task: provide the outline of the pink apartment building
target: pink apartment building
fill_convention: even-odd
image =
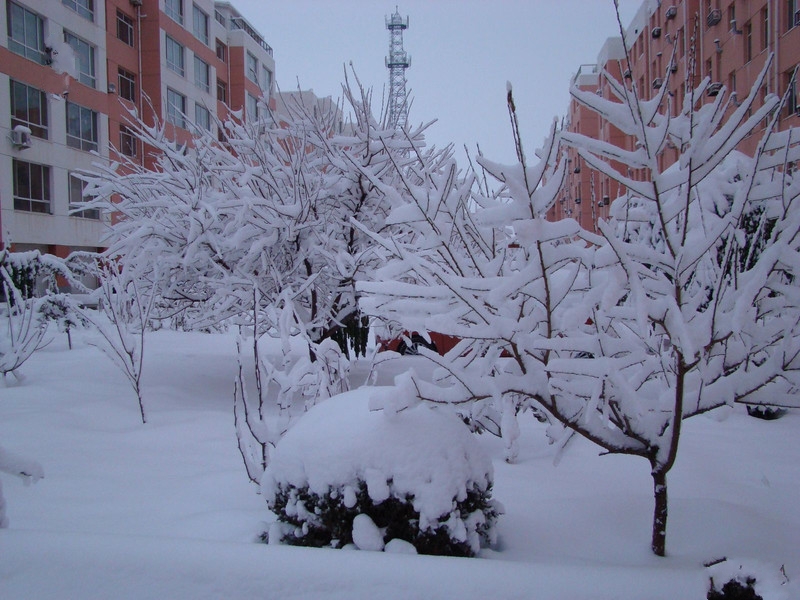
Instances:
[[[35,249],[62,257],[77,249],[98,250],[110,217],[95,211],[73,212],[74,205],[81,197],[83,184],[74,174],[99,161],[131,159],[147,166],[153,157],[134,137],[126,124],[132,110],[138,112],[149,125],[157,118],[180,143],[190,139],[193,127],[213,129],[215,116],[224,119],[230,110],[243,110],[246,119],[259,117],[261,96],[274,108],[273,89],[275,66],[271,48],[257,30],[230,3],[211,0],[1,0],[0,27],[0,116],[0,172],[0,246],[9,245],[16,251]]]
[[[780,117],[779,128],[800,127],[800,100],[792,75],[800,62],[800,0],[644,0],[623,37],[610,38],[600,51],[596,65],[581,65],[571,84],[610,98],[609,87],[600,73],[604,70],[629,85],[635,84],[639,93],[648,99],[665,84],[673,98],[682,98],[688,85],[696,85],[708,75],[712,82],[705,94],[709,102],[725,86],[730,93],[747,94],[771,52],[775,57],[758,101],[762,102],[768,93],[783,94],[789,90],[789,99]],[[570,150],[570,161],[564,193],[549,214],[552,219],[574,217],[585,227],[593,231],[598,219],[607,217],[609,201],[624,191],[615,182],[581,165],[576,153]],[[616,143],[629,150],[633,150],[633,140],[572,100],[569,106],[565,129]],[[741,143],[740,150],[749,154],[755,150],[760,136],[752,135]],[[695,36],[695,77],[688,79],[691,41]],[[676,149],[662,158],[662,169],[678,159]],[[645,178],[644,172],[630,174],[635,178]]]

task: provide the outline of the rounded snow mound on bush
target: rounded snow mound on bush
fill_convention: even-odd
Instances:
[[[335,396],[316,406],[303,416],[276,446],[262,481],[262,493],[279,520],[269,531],[269,539],[298,545],[343,547],[355,543],[365,549],[381,549],[395,538],[410,543],[421,553],[472,556],[485,544],[494,543],[494,523],[501,509],[491,498],[493,471],[491,462],[463,422],[451,412],[422,404],[394,413],[369,409],[369,400],[376,387],[356,390]],[[367,515],[371,524],[364,518],[355,520],[358,515]]]

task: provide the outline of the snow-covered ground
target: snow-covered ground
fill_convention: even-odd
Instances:
[[[24,366],[25,381],[0,388],[0,446],[43,465],[46,477],[33,487],[1,474],[10,527],[0,531],[0,596],[3,600],[56,598],[207,599],[421,599],[524,598],[572,600],[705,599],[709,573],[702,563],[725,557],[732,559],[722,568],[751,570],[760,579],[765,600],[800,598],[800,413],[770,423],[745,416],[743,407],[687,421],[678,460],[671,474],[667,559],[650,554],[651,482],[645,460],[598,454],[596,447],[575,439],[555,466],[555,449],[547,444],[543,426],[526,414],[523,419],[519,464],[505,465],[501,441],[485,435],[479,439],[495,462],[494,497],[504,504],[497,547],[472,560],[357,551],[267,546],[255,541],[273,519],[257,489],[248,482],[235,442],[232,406],[235,349],[233,336],[158,332],[147,335],[144,392],[149,424],[141,425],[136,399],[125,379],[99,350],[86,343],[92,334],[77,333],[73,351],[67,350],[65,336],[59,335]]]

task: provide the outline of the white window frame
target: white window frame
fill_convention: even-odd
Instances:
[[[211,130],[211,114],[209,110],[203,105],[199,103],[195,103],[195,125],[199,128],[209,131]]]
[[[169,35],[166,35],[165,51],[166,57],[166,64],[168,68],[181,76],[185,76],[185,47]]]
[[[165,0],[164,5],[164,12],[171,18],[179,24],[183,25],[184,10],[183,9],[183,0]]]
[[[267,97],[269,97],[271,93],[272,73],[267,66],[262,64],[261,71],[262,76],[261,79],[263,80],[260,85],[262,90]]]
[[[203,42],[207,47],[209,44],[209,17],[207,13],[193,3],[193,32],[196,38]]]
[[[51,177],[49,166],[22,160],[12,159],[12,183],[14,206],[14,210],[33,213],[50,214],[52,210]],[[27,195],[22,195],[23,190],[20,189],[17,174],[17,168],[20,164],[27,167]],[[34,197],[33,192],[35,187],[32,183],[33,175],[33,167],[37,167],[39,180],[38,185],[42,198]]]
[[[87,185],[86,181],[72,173],[68,174],[68,192],[70,216],[72,217],[96,220],[100,220],[100,211],[95,208],[86,208],[82,209],[80,203],[85,201],[84,191]]]
[[[120,132],[119,153],[124,156],[135,158],[138,153],[138,141],[134,132],[125,125],[120,125]]]
[[[98,151],[99,132],[98,113],[89,108],[68,101],[66,104],[66,122],[67,146],[84,151]],[[71,127],[71,125],[77,122],[78,128]],[[77,115],[77,121],[74,119]]]
[[[62,4],[75,12],[80,16],[94,23],[94,0],[62,0]]]
[[[120,97],[131,102],[136,102],[136,74],[127,70],[122,67],[118,67],[118,73],[117,92]],[[122,93],[125,89],[126,93]],[[130,94],[127,93],[129,90]]]
[[[186,129],[186,96],[168,87],[166,95],[166,121],[178,127]],[[176,104],[175,101],[179,101],[180,104]]]
[[[29,128],[33,136],[43,139],[48,139],[49,131],[49,120],[47,94],[43,91],[21,82],[10,79],[9,84],[10,99],[11,127],[13,128],[18,125],[22,125]],[[15,88],[24,88],[25,96],[24,107],[16,105],[16,101]],[[36,109],[31,110],[31,97],[38,95],[39,108],[38,113],[39,117],[37,122],[33,117],[36,113]],[[15,113],[24,110],[26,118],[22,118]]]
[[[45,54],[44,33],[44,19],[38,14],[15,2],[9,0],[7,6],[8,34],[8,49],[17,54],[41,64],[46,64],[47,58]],[[28,21],[28,15],[35,19],[36,31],[29,31],[27,27]],[[16,19],[23,19],[20,28]]]
[[[246,111],[245,117],[247,122],[253,122],[257,120],[259,115],[258,104],[258,98],[247,92],[246,97]]]
[[[116,15],[117,39],[118,39],[131,47],[135,47],[135,36],[134,21],[130,16],[118,9],[117,8]],[[124,31],[124,36],[120,33]]]
[[[246,61],[245,65],[246,77],[250,80],[257,84],[258,84],[258,67],[259,65],[257,57],[250,52],[248,50],[246,53]]]
[[[210,88],[211,72],[209,64],[207,63],[195,54],[194,57],[194,83],[197,88],[207,93],[210,93]]]
[[[96,66],[95,47],[85,40],[70,32],[64,29],[64,41],[72,48],[75,59],[75,66],[78,73],[78,80],[89,87],[96,88]]]

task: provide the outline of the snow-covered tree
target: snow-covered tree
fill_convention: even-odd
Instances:
[[[410,169],[411,157],[424,152],[423,127],[403,133],[384,127],[372,114],[370,93],[345,86],[345,97],[351,104],[354,120],[343,127],[337,110],[308,112],[301,104],[289,104],[287,120],[277,124],[271,116],[258,121],[215,122],[219,135],[197,127],[190,146],[176,146],[160,124],[131,123],[144,146],[155,150],[155,168],[147,169],[133,163],[100,167],[95,175],[87,175],[91,206],[116,213],[106,256],[126,269],[146,274],[158,267],[158,276],[147,275],[158,284],[159,294],[153,318],[176,320],[186,328],[240,327],[248,341],[239,348],[252,348],[257,387],[249,420],[241,410],[239,424],[250,423],[245,429],[260,430],[251,417],[262,413],[267,394],[277,394],[278,402],[289,413],[345,388],[349,337],[341,332],[359,326],[354,282],[374,267],[370,239],[351,223],[353,217],[381,231],[389,204],[374,186]],[[274,356],[259,351],[259,342],[264,336],[281,339],[281,354]],[[237,392],[239,408],[244,395]]]
[[[68,301],[69,311],[75,313],[82,321],[90,323],[99,332],[102,339],[97,345],[122,372],[136,394],[142,423],[147,422],[143,398],[142,380],[145,334],[150,329],[153,311],[159,292],[159,278],[160,268],[158,264],[145,266],[139,263],[128,263],[124,265],[118,260],[110,260],[97,254],[80,252],[72,254],[69,261],[75,269],[95,277],[100,286],[91,293],[97,302],[98,310],[91,310]]]
[[[796,206],[800,184],[787,167],[800,158],[797,130],[775,134],[769,126],[755,158],[735,153],[736,145],[773,113],[780,100],[772,96],[756,108],[765,71],[737,107],[723,90],[712,103],[698,106],[709,80],[688,91],[678,107],[670,107],[666,84],[651,101],[606,74],[614,99],[573,90],[576,99],[638,142],[633,151],[579,135],[553,132],[535,166],[527,166],[519,136],[511,91],[508,99],[520,164],[506,168],[479,157],[479,164],[505,186],[493,199],[474,191],[469,180],[431,178],[424,185],[405,184],[415,203],[391,213],[388,220],[416,234],[403,238],[374,235],[388,261],[373,281],[360,284],[365,311],[401,321],[409,329],[439,331],[463,340],[444,357],[425,353],[441,367],[432,383],[410,376],[401,380],[411,393],[384,397],[384,407],[397,409],[409,398],[465,406],[478,421],[490,406],[512,411],[534,401],[563,429],[564,438],[577,432],[610,453],[641,456],[651,464],[655,503],[651,548],[659,556],[666,552],[667,474],[676,460],[683,419],[735,402],[796,404],[800,345],[800,298],[798,294],[800,217]],[[577,148],[586,164],[618,181],[629,191],[612,205],[612,219],[599,223],[600,236],[584,231],[571,219],[550,223],[543,218],[561,184],[564,161],[557,158],[558,137]],[[680,149],[678,162],[661,171],[658,158],[672,145]],[[756,239],[748,244],[745,223],[758,218]],[[628,170],[644,170],[646,177],[631,179]],[[622,171],[614,170],[611,161],[625,165]]]

